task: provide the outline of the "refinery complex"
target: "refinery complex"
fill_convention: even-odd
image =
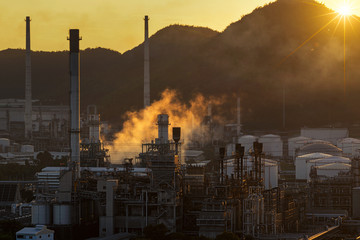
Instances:
[[[166,231],[167,239],[180,239],[172,236],[176,233],[181,233],[184,239],[214,239],[221,234],[230,233],[242,239],[357,239],[360,228],[360,142],[347,128],[303,128],[294,134],[276,131],[270,132],[244,132],[242,128],[240,97],[235,104],[234,123],[214,124],[210,106],[199,127],[201,134],[184,136],[185,127],[173,124],[173,119],[165,112],[158,112],[152,127],[158,131],[154,138],[142,142],[138,147],[142,151],[113,163],[106,138],[112,134],[107,122],[102,120],[96,105],[90,105],[85,109],[80,109],[80,29],[69,29],[70,105],[42,105],[40,101],[32,99],[30,33],[30,17],[26,17],[26,64],[25,99],[0,99],[0,164],[35,165],[40,153],[47,152],[58,165],[48,164],[39,169],[32,180],[18,178],[0,182],[0,220],[13,220],[21,222],[25,227],[16,233],[16,239],[135,239],[145,237],[150,227],[162,226]],[[145,16],[144,67],[144,110],[151,105],[150,89],[149,18]],[[32,198],[27,202],[20,192],[24,190],[32,192]]]

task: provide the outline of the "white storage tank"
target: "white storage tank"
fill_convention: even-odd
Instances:
[[[21,145],[21,152],[24,153],[33,153],[34,151],[34,146],[32,145]]]
[[[319,140],[312,140],[310,143],[303,146],[299,149],[298,154],[298,155],[302,155],[319,152],[329,154],[335,156],[341,156],[342,154],[342,150],[334,145],[328,142]]]
[[[333,177],[337,176],[340,172],[344,172],[342,173],[349,172],[351,169],[351,164],[341,163],[336,162],[338,163],[331,163],[319,166],[315,166],[316,171],[317,169],[317,174],[318,176]]]
[[[278,164],[267,161],[265,161],[265,166],[263,178],[264,178],[264,184],[265,190],[273,188],[278,187]]]
[[[279,167],[278,162],[273,160],[267,159],[262,159],[263,164],[262,165],[264,169],[263,170],[262,178],[264,179],[264,185],[265,189],[269,189],[273,188],[278,187],[278,171]],[[254,159],[251,157],[247,158],[244,158],[244,171],[248,172],[248,175],[252,170],[253,172],[253,167]],[[233,158],[225,163],[227,164],[226,169],[228,177],[230,177],[233,172],[235,168],[235,162]]]
[[[288,141],[288,153],[290,157],[295,157],[296,155],[297,150],[298,150],[303,146],[307,144],[311,139],[311,138],[300,136],[299,137],[289,138]]]
[[[282,157],[283,155],[283,144],[280,136],[279,135],[267,134],[269,135],[264,135],[260,137],[259,142],[262,143],[263,143],[263,153],[266,155],[278,157]]]
[[[311,160],[307,161],[306,167],[307,171],[307,173],[310,173],[312,167],[320,166],[333,163],[342,163],[351,165],[351,160],[348,158],[336,156],[332,156],[326,158]],[[310,177],[311,176],[307,176],[308,181]]]
[[[226,156],[230,157],[231,156],[235,155],[235,145],[234,143],[230,143],[226,145]]]
[[[53,207],[53,224],[56,225],[70,225],[71,223],[71,205],[63,204],[55,204]]]
[[[31,207],[32,217],[32,221],[30,222],[34,225],[47,225],[51,224],[51,208],[49,204],[43,203],[45,204],[33,204]]]
[[[238,143],[242,145],[244,147],[244,151],[245,155],[248,155],[249,151],[249,150],[253,148],[253,143],[257,141],[259,139],[255,136],[251,135],[245,135],[238,138]]]
[[[322,153],[309,153],[311,154],[307,154],[296,157],[295,161],[296,179],[299,180],[304,180],[308,179],[309,173],[311,172],[307,172],[307,162],[311,160],[327,158],[332,156],[333,155]]]
[[[6,152],[7,149],[10,145],[10,140],[6,138],[0,138],[0,152]]]
[[[342,148],[343,153],[349,156],[354,156],[359,155],[360,145],[360,141],[359,139],[351,138],[344,138],[339,140],[338,139],[337,145],[341,150]]]

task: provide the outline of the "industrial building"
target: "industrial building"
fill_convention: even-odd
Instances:
[[[156,123],[158,130],[157,138],[142,144],[142,148],[135,160],[131,158],[125,159],[121,166],[112,166],[109,161],[109,156],[100,139],[100,117],[95,105],[88,106],[86,114],[80,115],[80,58],[79,43],[81,39],[78,29],[69,29],[70,48],[70,106],[65,108],[69,115],[55,115],[46,122],[43,116],[36,129],[38,118],[28,118],[29,107],[23,102],[19,105],[22,110],[11,121],[10,110],[6,110],[4,123],[20,121],[18,135],[24,134],[25,138],[35,140],[37,136],[46,142],[53,138],[58,139],[70,137],[68,165],[61,167],[46,167],[36,174],[34,201],[26,206],[31,206],[31,223],[37,227],[30,229],[24,229],[17,233],[17,239],[23,239],[32,236],[32,240],[45,234],[41,239],[74,239],[118,237],[122,234],[128,236],[142,236],[147,226],[163,224],[170,233],[182,232],[188,236],[204,236],[212,239],[225,232],[231,232],[243,237],[249,235],[257,239],[288,239],[285,233],[298,233],[297,239],[301,239],[301,235],[315,233],[314,229],[306,229],[301,226],[318,224],[322,227],[339,223],[340,219],[360,214],[359,207],[353,203],[359,198],[360,174],[359,160],[342,157],[343,150],[327,141],[334,136],[341,138],[349,137],[345,129],[328,136],[321,130],[322,137],[308,130],[303,133],[306,137],[289,139],[289,153],[296,158],[296,179],[292,181],[280,181],[281,162],[286,155],[287,144],[281,136],[272,134],[256,136],[250,135],[242,135],[240,117],[240,98],[237,102],[237,123],[225,126],[224,135],[225,142],[220,147],[210,142],[198,142],[190,146],[210,145],[215,151],[208,160],[200,149],[182,152],[181,127],[172,127],[172,139],[169,138],[169,127],[171,120],[167,114],[158,114]],[[145,20],[144,87],[144,108],[150,105],[150,85],[148,31],[148,16]],[[17,184],[8,185],[4,184],[0,190],[10,187],[9,193],[0,195],[6,203],[19,201]],[[210,112],[203,122],[204,131],[212,131]],[[0,139],[1,149],[11,148],[11,143],[5,139]],[[53,119],[62,119],[64,128],[52,124]],[[36,135],[46,125],[50,135]],[[32,114],[36,114],[36,104],[31,104]],[[5,128],[4,135],[7,131],[12,134],[12,128]],[[46,148],[43,144],[35,145],[35,148]],[[30,129],[26,127],[29,121],[34,126]],[[342,144],[350,142],[346,140]]]

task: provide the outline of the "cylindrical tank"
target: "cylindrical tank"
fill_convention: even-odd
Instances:
[[[245,155],[248,155],[249,151],[249,150],[253,148],[253,142],[257,141],[259,139],[255,136],[249,135],[245,135],[238,138],[238,143],[242,145],[244,147],[244,151]]]
[[[310,160],[309,160],[306,162],[307,176],[308,181],[310,179],[309,175],[312,167],[320,166],[329,164],[334,163],[338,163],[351,164],[351,160],[348,158],[336,156],[332,156],[330,157],[320,159]]]
[[[265,165],[264,174],[263,179],[264,177],[264,183],[265,189],[269,189],[273,188],[278,187],[278,165],[274,163],[272,163],[265,161]]]
[[[337,176],[340,172],[348,172],[351,170],[351,166],[350,164],[342,163],[331,163],[327,164],[318,166],[314,166],[317,171],[317,175],[320,176],[333,177]]]
[[[53,224],[56,225],[70,225],[71,223],[71,205],[61,204],[55,204],[53,207]]]
[[[231,156],[235,155],[235,145],[234,143],[230,143],[226,145],[226,156]]]
[[[288,153],[290,157],[295,157],[296,155],[296,151],[306,144],[312,139],[310,138],[299,136],[300,137],[296,137],[288,139]]]
[[[6,152],[8,147],[10,146],[10,140],[6,138],[0,138],[0,152]]]
[[[283,156],[283,144],[280,136],[276,135],[268,134],[269,135],[264,135],[260,137],[259,142],[262,143],[263,143],[263,152],[267,155],[272,156],[279,157]]]
[[[35,225],[47,225],[51,224],[51,208],[49,204],[43,203],[45,204],[36,204],[32,205],[31,209],[32,215],[32,224]]]
[[[359,139],[351,138],[344,138],[337,141],[337,148],[338,146],[341,150],[342,148],[343,153],[349,156],[355,156],[359,154],[360,146],[360,141]]]
[[[34,151],[34,146],[32,145],[21,145],[21,152],[24,153],[33,153]]]
[[[311,154],[307,154],[296,157],[295,161],[296,177],[297,180],[303,180],[308,179],[309,172],[307,172],[307,162],[316,159],[321,159],[333,156],[329,154],[319,153],[309,153]]]

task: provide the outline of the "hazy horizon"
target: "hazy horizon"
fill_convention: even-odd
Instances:
[[[199,0],[195,2],[189,0],[178,2],[171,0],[162,1],[154,0],[150,2],[145,0],[138,0],[130,2],[120,2],[112,0],[107,0],[100,3],[94,0],[89,1],[81,0],[74,3],[68,0],[50,3],[44,0],[26,1],[22,0],[15,3],[7,1],[0,4],[3,13],[0,18],[0,24],[6,33],[6,37],[0,39],[0,50],[10,49],[25,49],[25,17],[30,16],[32,20],[31,25],[31,47],[33,51],[63,51],[68,49],[67,35],[70,28],[79,28],[83,39],[81,43],[81,49],[102,47],[123,53],[134,48],[143,42],[143,17],[148,14],[150,18],[150,36],[166,26],[177,24],[209,28],[216,31],[222,32],[228,25],[241,19],[241,17],[252,12],[256,8],[274,1],[275,0],[256,0],[252,1],[238,0],[230,0],[224,3],[219,0],[214,0],[210,3],[204,0]],[[331,9],[335,9],[345,0],[326,0],[321,2]],[[354,6],[354,13],[360,16],[360,9]],[[66,6],[73,6],[72,10]]]

